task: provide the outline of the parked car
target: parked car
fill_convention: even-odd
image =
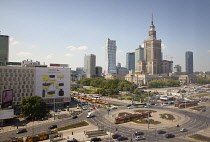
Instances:
[[[187,132],[187,129],[183,128],[182,129],[181,127],[180,132]]]
[[[157,133],[160,134],[165,134],[167,132],[163,130],[158,130]]]
[[[57,125],[51,125],[51,126],[47,128],[49,129],[53,129],[57,128]]]
[[[145,134],[141,131],[136,131],[134,134],[136,136]]]
[[[74,138],[71,140],[67,140],[67,142],[80,142],[76,139]]]
[[[137,136],[134,138],[138,141],[139,140],[143,140],[147,139],[143,136]]]
[[[125,107],[130,107],[132,105],[130,104],[129,104]]]
[[[118,134],[113,134],[112,137],[113,139],[117,139],[118,138],[122,136]]]
[[[17,134],[24,133],[28,131],[25,129],[20,129],[15,133]]]
[[[101,138],[93,138],[89,141],[94,142],[102,141],[101,140]]]
[[[128,138],[124,136],[120,136],[119,138],[118,136],[118,141],[121,141],[128,140]]]
[[[173,134],[166,134],[165,137],[168,138],[172,138],[176,136]]]
[[[73,118],[71,119],[75,119],[79,117],[76,115],[71,117]]]

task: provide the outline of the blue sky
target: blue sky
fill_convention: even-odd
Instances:
[[[35,61],[45,62],[45,64],[54,63],[61,63],[68,64],[74,70],[78,67],[83,67],[85,54],[96,54],[96,65],[105,67],[105,41],[109,38],[116,41],[117,47],[117,62],[120,62],[124,67],[126,62],[126,52],[132,52],[140,45],[142,45],[144,40],[148,39],[148,33],[151,22],[151,15],[154,14],[154,23],[157,34],[157,38],[162,40],[162,44],[163,59],[174,60],[174,65],[179,64],[182,66],[182,71],[185,71],[185,51],[192,51],[194,54],[194,71],[210,71],[210,26],[210,0],[43,0],[20,0],[16,1],[0,0],[0,28],[1,34],[10,36],[10,50],[9,61],[20,61],[28,59]]]

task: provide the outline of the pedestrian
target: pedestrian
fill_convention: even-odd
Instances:
[[[72,130],[72,134],[73,136],[73,132]]]
[[[85,135],[85,131],[84,129],[84,133]]]

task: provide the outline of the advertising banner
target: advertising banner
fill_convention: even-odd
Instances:
[[[0,120],[7,119],[15,118],[14,117],[14,109],[9,109],[7,110],[0,110]]]
[[[44,98],[53,98],[66,97],[70,97],[70,68],[37,68],[36,71],[36,92],[35,90],[36,95],[41,97]]]
[[[2,93],[2,108],[8,108],[8,106],[12,106],[13,96],[13,90],[4,90]]]

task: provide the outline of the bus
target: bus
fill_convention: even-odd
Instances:
[[[186,108],[184,107],[188,108],[187,107],[197,106],[199,104],[196,102],[184,102],[186,103],[182,103],[178,105],[178,108]]]
[[[146,112],[142,113],[132,114],[131,115],[120,117],[115,118],[114,123],[117,124],[128,122],[139,119],[143,118],[147,118],[148,116],[151,117],[151,112]]]

